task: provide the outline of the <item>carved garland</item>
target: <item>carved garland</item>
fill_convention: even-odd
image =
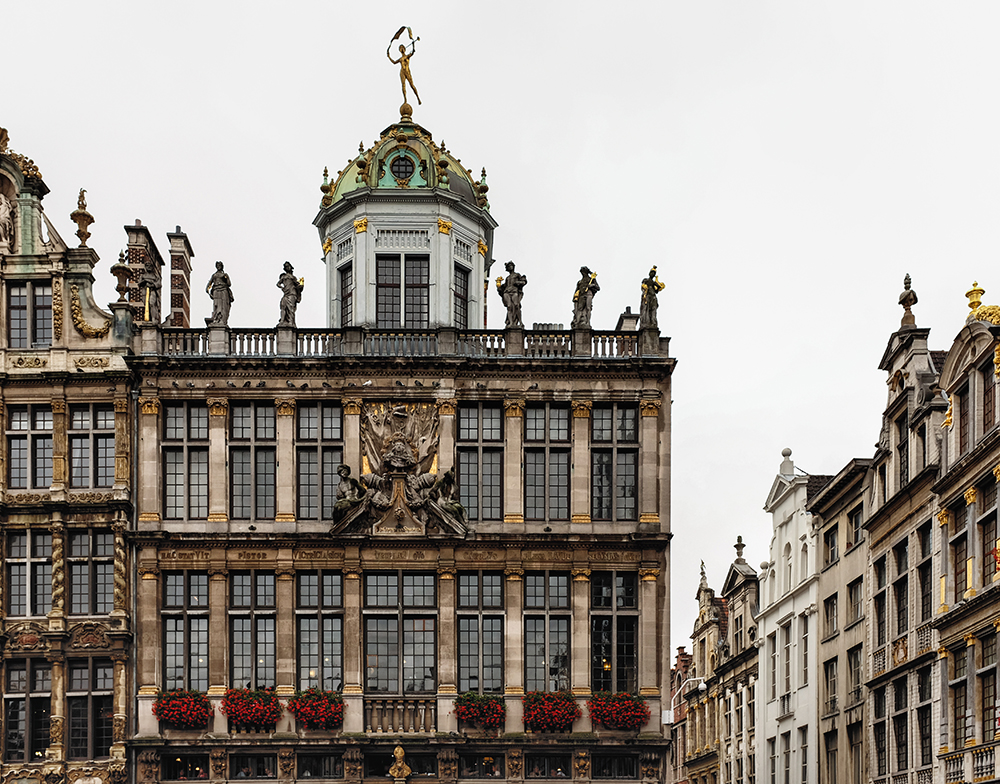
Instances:
[[[102,327],[92,327],[85,320],[83,316],[81,303],[78,286],[74,285],[71,288],[71,296],[70,311],[72,320],[74,325],[79,332],[86,337],[91,338],[102,338],[108,335],[113,320],[108,319]]]
[[[62,336],[63,322],[63,311],[62,282],[61,278],[54,278],[52,286],[52,308],[53,334],[55,340],[61,340]]]

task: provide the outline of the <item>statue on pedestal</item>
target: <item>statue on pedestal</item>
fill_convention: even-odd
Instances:
[[[147,260],[138,279],[138,283],[141,296],[140,305],[141,321],[160,323],[160,291],[161,279],[154,261]]]
[[[573,297],[573,315],[571,329],[590,329],[593,297],[601,289],[596,280],[597,274],[591,272],[588,267],[584,266],[580,269],[581,277],[576,286]]]
[[[211,277],[206,287],[206,292],[211,296],[213,304],[213,310],[211,318],[206,320],[210,326],[228,326],[231,305],[234,300],[231,287],[231,281],[228,275],[224,270],[224,264],[220,261],[216,261],[216,271]]]
[[[642,293],[640,307],[639,329],[652,328],[657,329],[658,293],[664,288],[664,284],[659,281],[656,275],[656,265],[650,269],[648,277],[642,281],[641,288]]]
[[[521,303],[523,296],[523,289],[527,282],[527,276],[516,272],[514,263],[510,261],[504,265],[508,273],[506,280],[501,277],[496,278],[496,286],[507,312],[505,328],[523,328],[523,323],[521,309]]]
[[[304,278],[296,279],[293,273],[295,268],[287,261],[283,264],[283,270],[276,285],[284,292],[280,302],[280,318],[277,327],[296,327],[295,318],[297,306],[301,299],[301,295],[304,285]]]

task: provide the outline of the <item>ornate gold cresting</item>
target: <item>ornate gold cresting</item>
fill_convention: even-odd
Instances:
[[[363,216],[363,218],[352,221],[355,229],[355,233],[358,234],[367,232],[368,226],[368,218]]]
[[[73,323],[76,328],[84,337],[91,338],[102,338],[108,335],[113,320],[108,319],[103,326],[99,327],[90,326],[83,317],[82,306],[79,294],[79,287],[76,285],[71,285],[71,293],[70,312]]]
[[[81,188],[78,197],[78,208],[70,214],[70,219],[77,224],[78,228],[76,235],[80,240],[80,247],[87,247],[87,240],[91,235],[87,228],[96,221],[87,210],[87,204],[85,196],[86,190]]]
[[[978,282],[973,282],[973,288],[965,293],[969,300],[968,305],[970,309],[968,316],[968,320],[975,320],[984,321],[996,325],[1000,325],[1000,306],[994,305],[983,305],[981,300],[985,290],[980,287]]]

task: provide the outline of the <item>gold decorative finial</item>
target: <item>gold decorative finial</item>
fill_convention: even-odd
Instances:
[[[359,144],[359,150],[358,148],[359,155],[363,155],[364,153],[364,145],[363,141],[360,141]]]
[[[982,296],[986,291],[980,287],[977,281],[974,281],[972,288],[964,294],[969,300],[969,305],[970,311],[974,311],[982,304]]]
[[[76,223],[78,227],[76,235],[80,240],[80,247],[87,247],[87,240],[91,235],[88,229],[89,225],[95,222],[94,218],[87,210],[87,204],[85,196],[86,190],[81,188],[78,197],[78,208],[70,214],[70,219]]]
[[[418,104],[423,104],[413,81],[410,66],[410,60],[415,53],[415,43],[421,39],[418,37],[414,38],[411,28],[402,25],[393,37],[387,47],[386,54],[391,63],[400,65],[400,78],[403,97],[404,101],[400,108],[401,119],[407,120],[412,119],[412,108],[408,102],[406,87],[409,85],[418,100]],[[407,45],[402,43],[398,47],[399,55],[398,59],[393,59],[390,53],[391,46],[400,38],[404,31],[408,34],[410,51],[407,53]]]

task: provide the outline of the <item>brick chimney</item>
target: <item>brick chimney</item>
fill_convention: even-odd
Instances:
[[[141,314],[142,302],[138,282],[147,261],[152,260],[157,270],[162,270],[163,264],[162,258],[157,249],[148,228],[143,225],[140,219],[136,219],[135,224],[124,226],[128,240],[126,259],[126,263],[130,270],[127,299],[136,309],[136,314]]]
[[[169,325],[173,327],[190,328],[190,297],[191,259],[195,256],[186,234],[181,231],[181,227],[177,226],[175,232],[167,234],[170,244],[170,308]]]

